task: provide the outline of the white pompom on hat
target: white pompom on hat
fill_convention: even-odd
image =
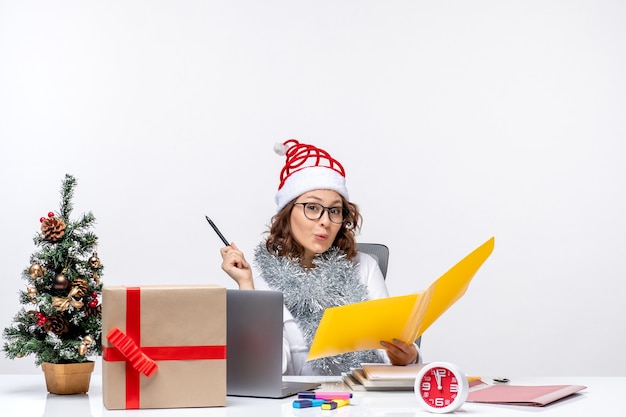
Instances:
[[[349,201],[349,197],[345,179],[344,167],[327,152],[312,145],[299,143],[296,139],[290,139],[282,143],[278,143],[274,146],[274,150],[277,154],[286,156],[286,162],[280,173],[280,183],[275,198],[277,206],[277,213],[291,201],[306,192],[319,189],[327,189],[335,191]]]

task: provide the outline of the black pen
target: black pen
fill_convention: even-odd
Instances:
[[[222,234],[220,231],[217,227],[209,217],[205,215],[206,219],[217,234],[225,245],[226,246],[230,246],[230,244]]]

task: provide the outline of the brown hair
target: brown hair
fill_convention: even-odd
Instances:
[[[290,259],[302,259],[304,252],[304,248],[296,242],[291,232],[290,216],[296,200],[295,198],[276,214],[272,217],[268,232],[269,236],[266,241],[266,247],[269,252],[280,256],[284,256]],[[362,219],[357,205],[347,201],[342,195],[341,199],[345,210],[344,220],[332,246],[336,246],[344,252],[348,259],[353,259],[357,254],[355,234],[360,230]]]

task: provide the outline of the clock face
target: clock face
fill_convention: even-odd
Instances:
[[[453,411],[457,409],[465,402],[468,392],[468,383],[464,374],[451,364],[441,363],[432,363],[425,366],[418,375],[415,385],[415,393],[418,398],[429,411],[444,413]]]

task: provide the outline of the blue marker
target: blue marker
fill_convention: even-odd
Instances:
[[[293,408],[304,408],[317,407],[322,405],[325,401],[326,400],[320,399],[301,399],[297,400],[293,400]]]

